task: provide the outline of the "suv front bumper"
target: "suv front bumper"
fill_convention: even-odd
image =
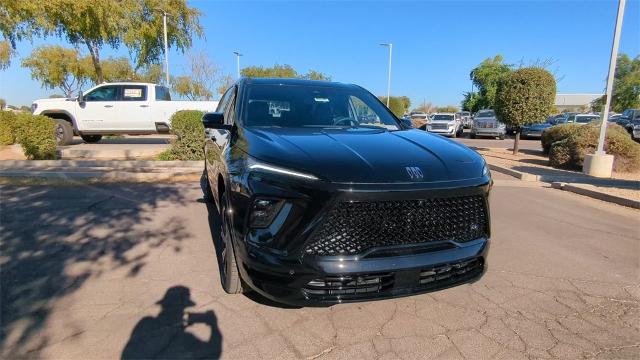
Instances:
[[[490,243],[490,217],[487,197],[493,181],[488,177],[444,184],[408,185],[383,185],[327,184],[328,188],[313,187],[312,204],[320,204],[308,211],[313,213],[312,217],[299,215],[305,222],[298,224],[300,232],[285,228],[287,234],[295,233],[278,247],[256,244],[259,235],[253,235],[251,231],[234,232],[235,254],[241,277],[248,286],[269,299],[292,305],[321,305],[402,296],[430,291],[479,278],[485,272],[487,255]],[[466,242],[446,241],[434,241],[372,248],[353,255],[334,255],[328,256],[312,255],[304,251],[314,231],[320,227],[329,212],[337,203],[381,201],[409,201],[413,199],[458,197],[465,195],[482,195],[485,203],[487,227],[485,235]],[[257,193],[263,194],[271,189],[264,181],[255,184]],[[307,190],[297,187],[296,191],[311,195]],[[246,219],[246,215],[235,214],[242,219]],[[296,186],[286,186],[290,189]]]

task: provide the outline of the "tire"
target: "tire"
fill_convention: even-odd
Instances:
[[[102,139],[102,135],[82,135],[81,138],[87,143],[94,143],[98,142]]]
[[[70,144],[73,139],[73,129],[70,123],[64,120],[59,119],[55,119],[55,133],[57,145],[62,146]]]
[[[476,134],[474,133],[470,133],[470,138],[472,139],[476,139]]]
[[[214,197],[212,191],[208,177],[208,174],[206,165],[205,163],[205,168],[203,171],[201,178],[201,188],[203,192],[203,200],[208,203],[212,203],[214,201]]]
[[[500,141],[501,140],[505,140],[505,134],[503,134],[499,136]]]
[[[221,234],[222,244],[224,247],[222,251],[220,269],[221,283],[224,290],[229,294],[236,294],[244,292],[238,269],[229,228],[227,216],[228,199],[225,192],[223,194],[220,205],[221,229]]]

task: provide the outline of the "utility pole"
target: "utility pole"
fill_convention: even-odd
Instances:
[[[242,54],[237,51],[236,51],[232,53],[236,55],[237,65],[237,77],[239,80],[240,76],[240,57],[244,54]]]
[[[391,43],[382,43],[379,45],[384,46],[389,48],[388,70],[387,94],[386,104],[388,108],[389,107],[390,95],[391,79],[391,75],[392,55],[392,48],[393,44]]]
[[[611,103],[613,82],[615,77],[615,71],[617,59],[620,36],[623,20],[626,0],[619,0],[615,27],[610,59],[609,70],[607,78],[606,97],[599,137],[597,151],[593,154],[586,154],[584,159],[583,170],[584,174],[600,177],[611,177],[613,165],[614,156],[605,154],[604,145],[608,122],[609,108]]]
[[[153,10],[160,12],[163,16],[163,31],[164,49],[165,67],[166,85],[169,86],[170,80],[169,68],[168,49],[167,23],[167,17],[169,16],[166,11],[162,9],[157,8]]]

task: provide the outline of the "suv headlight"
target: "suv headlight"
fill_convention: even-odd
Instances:
[[[482,171],[482,176],[489,176],[490,178],[490,171],[487,163],[485,161]]]
[[[253,171],[265,172],[275,174],[279,174],[293,177],[302,178],[310,180],[319,180],[319,178],[311,174],[306,173],[293,170],[269,164],[258,161],[252,158],[249,158],[248,163],[248,168]]]
[[[269,226],[273,221],[275,217],[280,211],[285,201],[277,199],[256,198],[253,203],[250,214],[250,228],[265,228]]]

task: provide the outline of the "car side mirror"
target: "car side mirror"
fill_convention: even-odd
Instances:
[[[224,123],[224,114],[220,112],[210,112],[204,114],[202,118],[202,122],[206,130],[207,129],[232,130],[232,126]]]
[[[77,102],[82,103],[84,102],[84,96],[82,91],[79,91],[77,98]]]

